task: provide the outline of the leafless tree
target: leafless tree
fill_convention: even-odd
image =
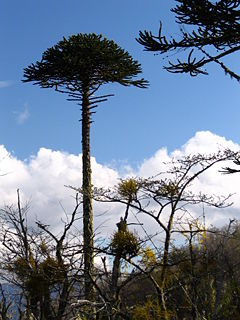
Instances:
[[[195,180],[199,179],[205,172],[215,165],[222,162],[236,158],[240,154],[229,150],[224,150],[215,154],[207,155],[203,155],[199,154],[185,157],[181,159],[174,160],[170,163],[165,165],[168,169],[157,176],[146,179],[129,179],[121,183],[127,187],[123,190],[118,186],[114,189],[95,189],[93,194],[96,201],[121,203],[126,206],[126,216],[131,212],[139,217],[142,213],[153,219],[159,228],[159,233],[163,242],[163,250],[162,248],[160,263],[155,265],[158,269],[158,276],[161,281],[153,281],[158,294],[158,299],[164,311],[164,319],[169,319],[167,308],[166,291],[166,281],[169,268],[171,265],[169,262],[169,254],[174,233],[190,232],[195,233],[201,231],[198,227],[197,230],[187,228],[189,221],[192,217],[190,213],[194,207],[204,204],[204,205],[216,208],[223,208],[232,204],[228,201],[230,196],[217,196],[205,194],[201,190],[197,193],[191,192],[191,187]],[[132,197],[126,197],[129,193]],[[132,186],[135,180],[134,189]],[[187,222],[184,227],[184,221]],[[131,184],[128,183],[132,180]]]
[[[18,196],[17,206],[8,206],[0,210],[0,215],[2,226],[0,232],[2,247],[0,248],[1,270],[1,278],[19,288],[19,293],[24,296],[24,306],[25,314],[23,319],[30,319],[31,315],[35,319],[47,319],[52,320],[59,319],[64,319],[74,312],[70,304],[78,298],[81,293],[83,272],[83,252],[82,247],[81,234],[72,234],[73,224],[78,220],[78,209],[81,203],[77,194],[75,199],[76,203],[70,217],[66,217],[66,221],[63,226],[63,230],[56,235],[52,232],[50,227],[38,221],[37,226],[33,227],[29,226],[28,221],[28,212],[29,208],[27,205],[22,207],[20,199],[20,194],[18,190],[17,194]]]

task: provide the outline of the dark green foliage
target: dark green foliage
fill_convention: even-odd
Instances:
[[[87,83],[90,89],[98,88],[100,85],[111,82],[117,82],[125,86],[133,85],[139,87],[146,87],[147,83],[144,79],[137,80],[131,79],[142,72],[140,64],[136,61],[125,51],[112,41],[102,38],[102,35],[90,34],[79,34],[70,36],[69,39],[64,38],[56,45],[46,50],[42,56],[42,60],[35,63],[24,69],[24,82],[28,82],[32,81],[44,88],[57,86],[66,88],[72,91],[82,92],[82,85]]]
[[[180,51],[188,51],[187,57],[184,61],[179,58],[175,61],[169,61],[169,65],[164,68],[168,71],[175,73],[189,73],[192,77],[201,74],[207,74],[207,71],[202,67],[211,62],[215,62],[223,69],[225,73],[240,81],[240,76],[228,68],[222,60],[224,57],[240,50],[240,2],[229,0],[212,1],[204,0],[176,0],[177,4],[171,11],[176,15],[176,22],[180,24],[180,33],[181,35],[179,39],[172,37],[168,39],[162,33],[162,23],[160,26],[159,33],[156,37],[150,31],[140,31],[137,41],[144,46],[145,50],[150,51],[158,52],[162,54],[174,51],[180,56]]]

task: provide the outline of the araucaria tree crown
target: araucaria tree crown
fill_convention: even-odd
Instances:
[[[77,91],[81,94],[83,86],[87,84],[90,90],[96,89],[103,84],[113,82],[117,82],[125,86],[133,85],[142,88],[147,86],[147,82],[143,79],[134,79],[138,74],[142,72],[140,64],[131,57],[129,53],[120,48],[117,44],[112,41],[102,37],[102,35],[90,34],[79,34],[70,36],[69,39],[64,38],[54,46],[48,49],[43,53],[41,61],[35,63],[24,69],[24,82],[33,82],[44,88],[53,87],[67,89],[71,92]]]

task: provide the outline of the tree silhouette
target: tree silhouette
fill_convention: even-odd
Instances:
[[[177,55],[177,59],[175,61],[171,59],[168,66],[163,67],[168,71],[174,73],[188,73],[192,76],[196,76],[200,74],[208,74],[206,69],[202,68],[212,62],[217,63],[230,77],[240,81],[240,75],[229,69],[224,62],[223,58],[239,51],[240,49],[240,0],[222,0],[218,1],[198,0],[175,0],[178,4],[171,10],[176,16],[176,21],[180,26],[180,39],[172,37],[169,40],[162,32],[162,23],[160,23],[160,27],[158,35],[153,35],[151,31],[140,31],[137,41],[144,47],[146,51],[158,52],[163,55],[174,51]],[[187,57],[182,60],[183,52],[187,52]]]
[[[68,100],[76,101],[81,105],[82,117],[82,172],[83,176],[82,183],[83,205],[84,245],[85,292],[86,298],[91,299],[93,296],[93,287],[89,275],[93,275],[93,221],[92,198],[91,170],[90,149],[90,132],[91,116],[93,113],[93,109],[97,107],[97,103],[105,101],[111,95],[94,96],[97,90],[104,84],[115,82],[125,86],[132,85],[141,88],[147,88],[148,82],[143,79],[136,79],[137,75],[142,72],[140,64],[136,61],[125,51],[112,41],[102,38],[102,35],[90,34],[77,34],[69,37],[68,39],[64,38],[54,46],[46,50],[42,55],[42,59],[24,69],[24,78],[23,82],[32,82],[43,88],[55,88],[56,91],[68,94]]]

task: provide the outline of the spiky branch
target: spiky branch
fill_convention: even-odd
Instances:
[[[179,55],[183,55],[182,51],[186,52],[187,57],[183,59],[177,58],[175,61],[169,60],[169,65],[164,67],[167,71],[174,73],[188,73],[192,76],[196,76],[200,74],[209,74],[203,67],[212,62],[217,63],[224,71],[230,77],[240,81],[240,75],[236,73],[226,66],[222,59],[223,58],[239,51],[240,49],[240,2],[235,0],[222,0],[215,2],[204,0],[176,0],[177,4],[171,11],[176,15],[176,21],[180,26],[180,33],[181,35],[179,39],[172,37],[169,40],[162,32],[162,24],[161,22],[158,35],[153,35],[151,31],[140,31],[137,41],[148,51],[156,52],[163,54],[173,52]],[[190,31],[186,31],[186,26],[190,26]]]

